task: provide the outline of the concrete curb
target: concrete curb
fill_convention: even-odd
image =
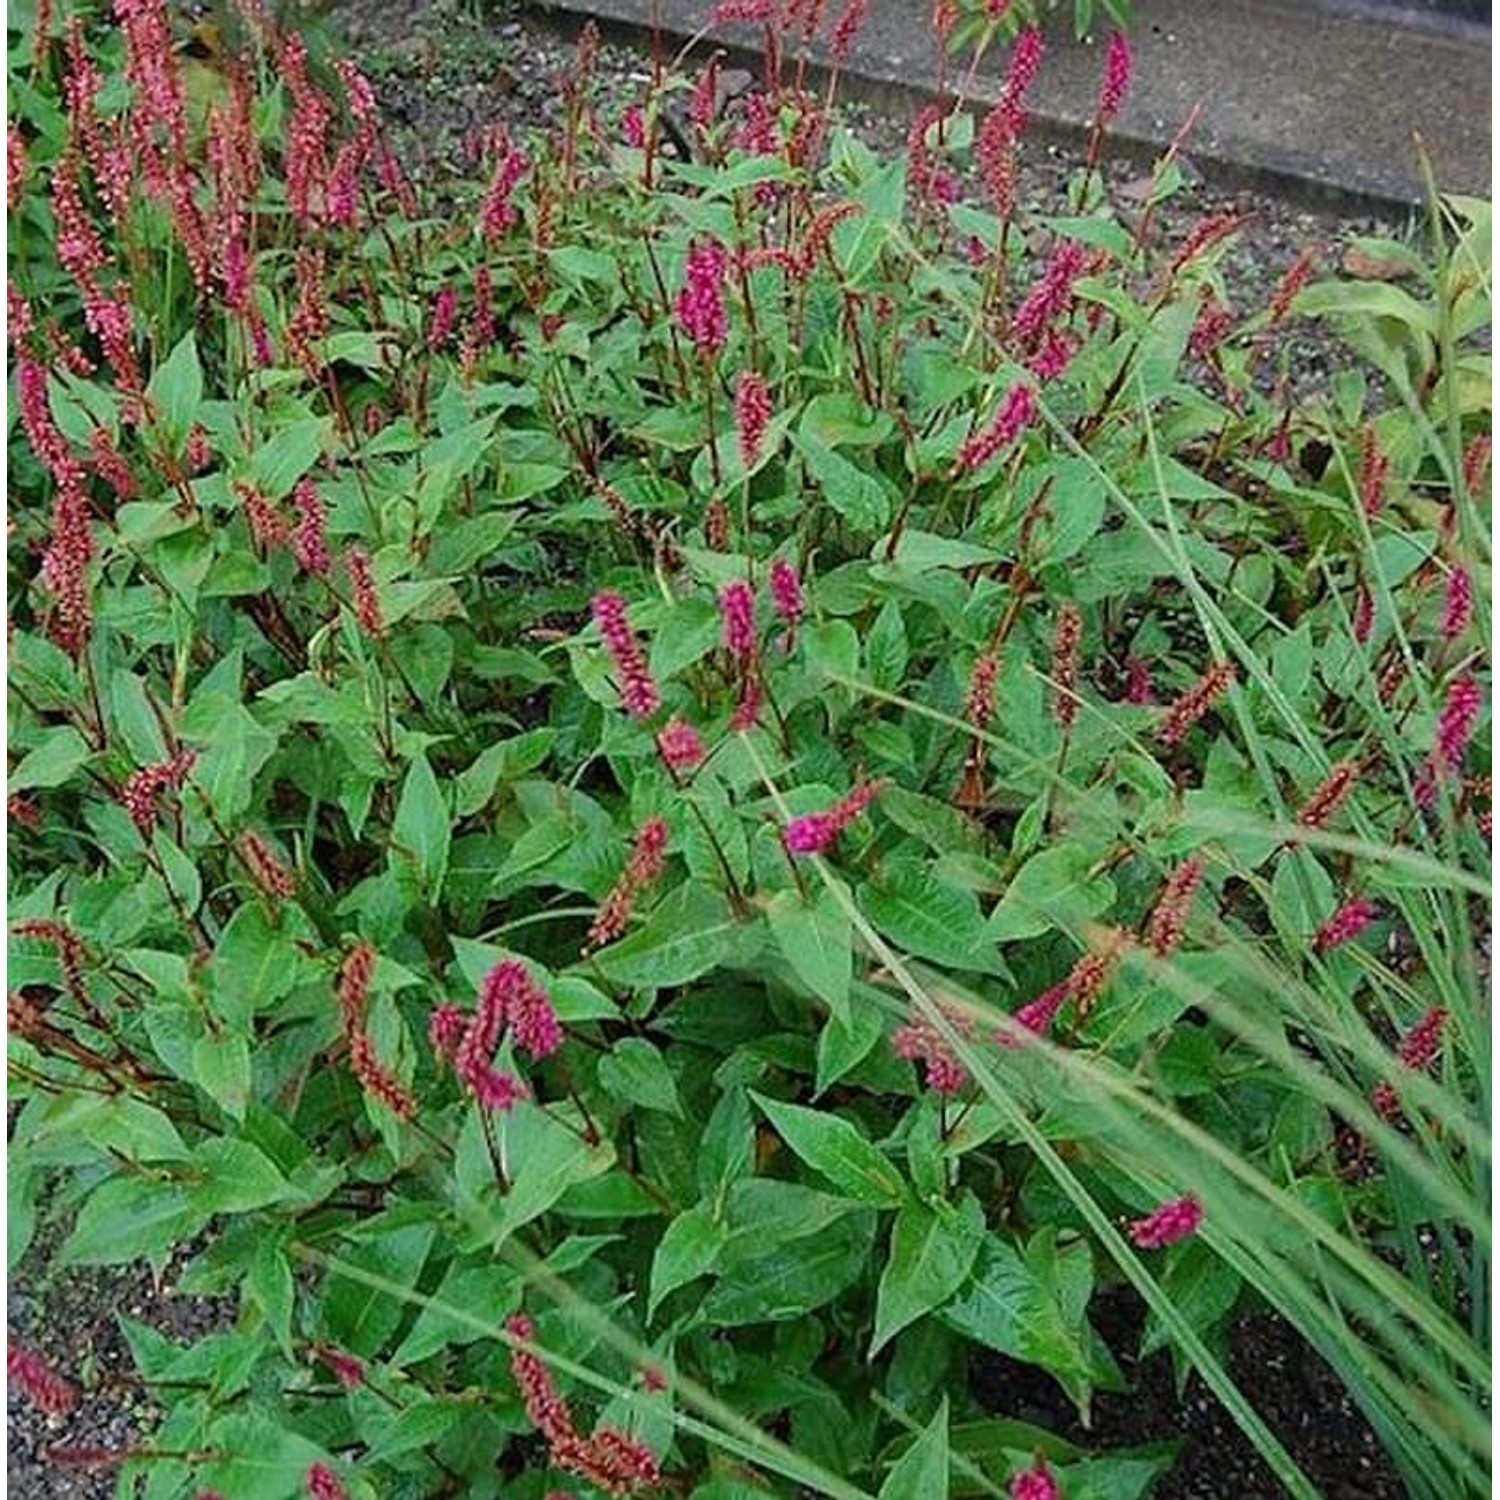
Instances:
[[[1401,27],[1361,15],[1285,8],[1271,0],[1137,0],[1139,65],[1133,93],[1109,137],[1109,154],[1146,167],[1161,154],[1200,95],[1212,95],[1211,120],[1196,130],[1185,155],[1210,184],[1224,191],[1266,191],[1316,211],[1401,217],[1426,200],[1413,145],[1387,117],[1376,130],[1364,102],[1382,97],[1402,78],[1428,80],[1402,93],[1404,117],[1417,121],[1443,190],[1491,195],[1489,46],[1474,27],[1457,39],[1447,28]],[[922,79],[932,73],[930,42],[920,64],[912,51],[914,33],[926,34],[928,0],[877,0],[841,78],[844,96],[901,119],[910,119],[937,95]],[[1049,34],[1049,66],[1030,98],[1030,139],[1077,150],[1087,141],[1102,48],[1078,46],[1066,33]],[[607,37],[647,46],[656,33],[674,53],[698,33],[713,0],[550,0],[541,13],[573,33],[592,18]],[[736,25],[708,33],[693,55],[723,48],[733,66],[757,71],[760,54],[752,29]],[[1256,25],[1267,29],[1270,61],[1282,67],[1274,85],[1246,75],[1266,60],[1245,55],[1244,39]],[[1303,90],[1304,83],[1353,58],[1369,78],[1344,76],[1334,91]],[[964,97],[982,107],[998,97],[1001,75],[984,69]],[[1190,56],[1177,60],[1174,23],[1195,27]],[[807,52],[810,75],[826,80],[826,51],[816,43]],[[1208,76],[1186,77],[1196,63]]]

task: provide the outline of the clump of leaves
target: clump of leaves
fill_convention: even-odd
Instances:
[[[1111,215],[1097,147],[1129,73],[1116,46],[1074,215],[1026,217],[1013,190],[1040,38],[1021,33],[1003,99],[978,119],[950,101],[923,114],[897,160],[869,152],[770,40],[763,85],[726,112],[713,80],[660,71],[618,120],[598,100],[587,32],[549,141],[486,140],[479,211],[440,223],[401,173],[362,75],[246,11],[244,50],[186,81],[160,4],[119,0],[115,23],[86,6],[12,38],[10,327],[19,426],[10,443],[12,1256],[42,1210],[66,1222],[72,1263],[151,1262],[206,1236],[185,1288],[239,1295],[235,1325],[185,1348],[122,1315],[138,1368],[167,1411],[149,1445],[117,1455],[128,1494],[534,1496],[565,1482],[604,1494],[1143,1495],[1171,1451],[1093,1452],[977,1408],[962,1377],[971,1350],[995,1349],[1055,1380],[1081,1412],[1125,1380],[1089,1315],[1096,1291],[1127,1281],[1150,1308],[1143,1342],[1201,1373],[1293,1495],[1317,1493],[1224,1369],[1228,1319],[1252,1296],[1274,1305],[1341,1374],[1417,1496],[1476,1484],[1487,1454],[1488,1065],[1475,907],[1488,888],[1488,204],[1437,195],[1429,250],[1364,245],[1408,282],[1324,280],[1299,260],[1267,308],[1230,308],[1218,262],[1238,223],[1214,217],[1173,245]],[[1341,321],[1372,368],[1305,397],[1279,355],[1285,330],[1309,314]],[[59,1408],[67,1380],[22,1351],[23,1387]]]

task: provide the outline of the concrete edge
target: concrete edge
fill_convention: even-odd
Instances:
[[[1396,220],[1425,212],[1426,188],[1415,177],[1368,181],[1332,178],[1315,171],[1316,157],[1293,151],[1263,153],[1254,161],[1229,149],[1194,146],[1191,141],[1184,154],[1211,187],[1226,192],[1266,192],[1307,210],[1344,216],[1374,216]],[[720,50],[733,67],[757,72],[762,52],[718,31],[692,33],[667,23],[657,31],[647,22],[598,10],[583,0],[528,0],[538,21],[572,40],[591,19],[607,42],[647,49],[656,35],[677,51],[698,35],[697,48]],[[845,97],[908,120],[938,98],[936,91],[905,76],[866,66],[842,68],[839,83]],[[1053,112],[1033,111],[1028,116],[1028,139],[1082,153],[1089,137],[1089,122]],[[1144,169],[1154,165],[1172,138],[1110,132],[1109,153]],[[829,71],[821,55],[814,51],[808,55],[808,76],[818,87],[826,84]],[[983,107],[995,102],[996,92],[977,88],[958,95],[963,102]]]

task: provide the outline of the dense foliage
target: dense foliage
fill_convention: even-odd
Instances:
[[[1488,1461],[1488,999],[1477,954],[1489,876],[1489,205],[1435,194],[1425,246],[1364,242],[1359,280],[1296,262],[1268,307],[1229,307],[1218,263],[1239,225],[1227,215],[1163,244],[1152,211],[1179,183],[1171,152],[1128,224],[1103,193],[1104,133],[1129,81],[1129,48],[1110,45],[1093,151],[1068,218],[1028,217],[1014,187],[1041,35],[938,7],[956,47],[1010,46],[1009,84],[989,109],[932,106],[888,162],[843,129],[825,87],[778,48],[812,6],[768,28],[765,86],[726,109],[715,80],[662,69],[621,119],[596,108],[586,34],[548,142],[481,139],[477,211],[432,214],[386,150],[369,86],[245,7],[208,62],[183,53],[158,0],[10,22],[10,1222],[13,1265],[42,1217],[64,1226],[71,1263],[165,1262],[195,1245],[185,1290],[236,1295],[235,1323],[186,1348],[121,1314],[141,1378],[166,1415],[121,1467],[122,1492],[151,1497],[674,1495],[1134,1497],[1171,1464],[1171,1447],[1097,1453],[976,1407],[963,1372],[979,1348],[1046,1371],[1079,1407],[1123,1385],[1117,1354],[1089,1321],[1097,1293],[1127,1284],[1149,1305],[1143,1343],[1200,1372],[1295,1496],[1316,1493],[1225,1371],[1231,1317],[1258,1304],[1279,1310],[1340,1373],[1417,1496],[1479,1493]],[[1288,363],[1286,331],[1311,316],[1336,319],[1360,358],[1318,392]],[[11,1378],[50,1410],[72,1401],[65,1373],[12,1346]],[[834,61],[860,18],[857,2],[827,21]]]

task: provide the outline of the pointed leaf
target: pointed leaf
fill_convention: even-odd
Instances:
[[[844,1196],[881,1207],[895,1207],[905,1200],[905,1184],[893,1164],[848,1121],[834,1114],[778,1102],[753,1093],[753,1099],[796,1155],[827,1180]]]
[[[907,1203],[900,1209],[893,1226],[890,1255],[878,1287],[875,1326],[869,1356],[873,1357],[893,1335],[923,1315],[942,1305],[959,1289],[972,1268],[985,1234],[984,1213],[976,1197],[969,1191],[957,1205]]]

